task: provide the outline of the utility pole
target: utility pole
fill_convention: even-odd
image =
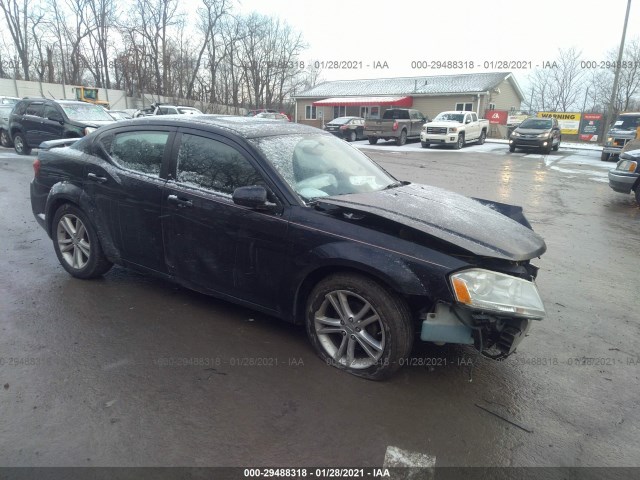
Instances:
[[[624,24],[622,36],[615,68],[614,81],[613,87],[609,104],[606,114],[604,126],[603,142],[610,123],[618,88],[619,76],[621,65],[628,21],[631,3],[631,0],[628,0]]]

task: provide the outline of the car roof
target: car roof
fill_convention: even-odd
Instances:
[[[76,101],[76,100],[57,99],[43,98],[35,97],[33,98],[23,98],[22,101],[35,102],[43,102],[47,101],[56,103],[64,105],[90,105],[102,108],[100,105],[96,105],[89,102]]]
[[[217,129],[225,130],[245,138],[253,138],[292,134],[316,134],[327,135],[323,130],[313,127],[292,122],[283,122],[272,119],[226,115],[201,115],[173,116],[154,116],[122,121],[117,124],[118,129],[124,126],[155,125],[165,125],[202,128],[213,131]]]

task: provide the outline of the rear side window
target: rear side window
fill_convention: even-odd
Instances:
[[[169,132],[149,131],[137,131],[135,132],[127,132],[103,136],[99,141],[102,147],[116,164],[124,168],[149,175],[156,176],[160,176],[161,167],[165,149],[169,136]]]
[[[383,119],[409,119],[409,112],[406,110],[386,110],[383,115]]]
[[[193,187],[211,190],[228,196],[238,187],[264,184],[261,176],[251,163],[236,149],[216,140],[183,133],[177,161],[177,181]]]
[[[14,113],[18,115],[22,115],[25,114],[27,106],[27,104],[26,102],[22,102],[18,104],[17,104],[14,110]]]

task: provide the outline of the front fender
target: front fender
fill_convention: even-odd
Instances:
[[[425,301],[450,300],[450,293],[446,279],[448,273],[464,262],[454,261],[455,265],[445,265],[400,254],[393,251],[352,242],[337,241],[317,246],[294,260],[294,277],[291,285],[294,300],[293,311],[294,321],[301,321],[298,317],[302,311],[308,295],[315,284],[326,276],[338,271],[353,271],[372,277],[391,289],[403,297],[424,297]]]

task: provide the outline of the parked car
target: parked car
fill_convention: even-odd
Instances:
[[[17,97],[4,96],[0,96],[0,105],[10,105],[12,106],[18,103],[21,99]]]
[[[8,126],[11,112],[15,106],[12,104],[0,104],[0,144],[4,147],[12,147],[13,145],[11,138],[9,134],[9,128]]]
[[[26,98],[17,103],[11,113],[9,123],[9,131],[17,153],[26,155],[30,154],[32,148],[38,147],[42,142],[55,139],[81,137],[92,132],[101,126],[114,122],[113,118],[100,106],[78,101],[62,100],[55,100],[40,98]]]
[[[280,113],[266,112],[262,112],[255,115],[255,118],[263,118],[289,122],[289,118],[284,114]]]
[[[489,121],[484,119],[478,119],[477,112],[463,111],[446,111],[438,114],[434,120],[424,125],[420,134],[421,146],[426,149],[432,144],[447,144],[452,146],[456,149],[460,149],[467,143],[476,142],[481,145],[485,142],[489,126]]]
[[[38,223],[48,232],[61,265],[75,278],[95,278],[107,272],[114,263],[172,279],[190,288],[306,326],[311,343],[326,363],[364,378],[379,379],[393,374],[409,356],[415,336],[424,341],[473,345],[492,359],[510,355],[534,322],[546,314],[534,281],[538,269],[530,263],[547,249],[543,239],[533,232],[519,207],[469,198],[435,187],[398,181],[352,145],[310,126],[231,116],[167,116],[118,122],[61,149],[56,141],[44,144],[34,164],[35,175],[30,187],[32,209]]]
[[[516,148],[527,149],[538,149],[548,154],[552,151],[558,151],[561,141],[561,132],[556,118],[548,118],[530,117],[522,122],[511,134],[509,140],[509,148],[510,152],[514,152]]]
[[[117,121],[120,120],[125,120],[133,118],[132,114],[126,111],[122,110],[108,110],[107,112],[113,119]]]
[[[625,194],[634,193],[636,202],[640,207],[640,140],[632,140],[626,144],[620,155],[615,169],[611,169],[608,174],[609,185],[614,191]]]
[[[612,157],[616,157],[620,154],[627,143],[637,137],[637,132],[640,127],[640,112],[625,112],[619,114],[615,121],[607,133],[601,155],[601,161],[608,161]]]
[[[365,121],[364,133],[368,138],[370,144],[376,144],[380,137],[386,141],[394,138],[398,146],[404,145],[408,139],[419,138],[422,127],[429,119],[419,111],[414,109],[393,108],[386,110],[383,114],[382,119],[373,119],[367,118]]]
[[[366,138],[364,131],[365,119],[361,117],[346,116],[346,117],[335,118],[325,125],[324,129],[328,132],[352,142]]]
[[[170,105],[159,103],[153,103],[147,108],[139,110],[135,115],[135,117],[139,117],[159,115],[171,115],[188,114],[192,115],[197,114],[199,115],[203,113],[194,107]]]
[[[268,109],[265,108],[261,109],[256,109],[248,110],[247,114],[245,115],[250,117],[255,116],[260,113],[279,113],[278,110],[272,109]]]

